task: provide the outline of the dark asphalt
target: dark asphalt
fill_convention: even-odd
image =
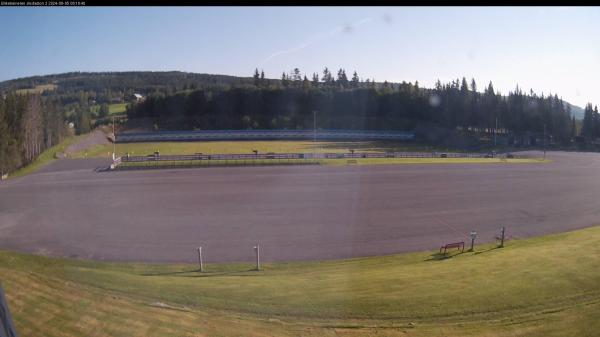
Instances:
[[[492,242],[502,226],[506,226],[508,237],[526,237],[575,229],[600,224],[600,154],[548,153],[555,162],[547,164],[484,164],[341,166],[238,167],[107,172],[99,173],[95,169],[108,163],[104,160],[60,160],[33,175],[0,183],[0,248],[43,254],[95,259],[158,262],[195,262],[197,257],[195,247],[202,245],[205,262],[252,261],[254,244],[260,243],[262,261],[346,258],[435,249],[444,243],[467,240],[471,229],[479,233],[478,240]]]

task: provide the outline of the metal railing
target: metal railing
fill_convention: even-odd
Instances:
[[[135,164],[144,164],[148,166],[187,166],[219,164],[223,165],[232,164],[260,165],[261,164],[319,164],[318,160],[331,159],[358,159],[363,158],[367,159],[382,158],[499,158],[503,159],[508,158],[523,158],[523,155],[512,155],[505,153],[501,154],[483,153],[458,153],[436,152],[354,152],[352,153],[256,153],[234,154],[205,154],[201,153],[185,155],[161,155],[157,153],[145,156],[131,156],[127,154],[116,159],[111,166],[112,169],[127,166],[135,166]]]

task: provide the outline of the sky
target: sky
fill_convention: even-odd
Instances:
[[[168,71],[172,70],[251,77],[255,68],[263,69],[267,78],[280,78],[282,73],[298,68],[310,78],[314,71],[321,75],[324,66],[336,73],[339,68],[345,69],[348,76],[356,70],[362,79],[374,79],[379,82],[419,82],[420,86],[432,87],[438,78],[444,83],[460,77],[474,78],[481,90],[492,80],[495,89],[506,95],[517,86],[528,92],[530,88],[538,94],[554,93],[574,104],[583,106],[588,102],[600,104],[600,8],[596,7],[161,7],[99,7],[55,8],[0,7],[0,81],[22,77],[76,71]]]

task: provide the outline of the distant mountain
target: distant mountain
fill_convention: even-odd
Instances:
[[[164,72],[142,71],[130,72],[74,72],[21,78],[0,82],[0,90],[9,91],[16,90],[45,92],[49,94],[53,91],[58,94],[70,93],[80,91],[92,91],[98,93],[106,91],[135,92],[146,94],[157,92],[172,92],[182,90],[199,88],[207,86],[219,86],[253,84],[253,78],[223,75],[203,74],[174,71]]]
[[[565,102],[565,106],[570,106],[572,115],[578,120],[583,120],[584,116],[584,109],[578,106],[576,106],[567,102]]]

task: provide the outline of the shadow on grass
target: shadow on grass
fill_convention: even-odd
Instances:
[[[476,251],[465,250],[464,252],[460,251],[450,252],[443,254],[445,253],[440,253],[438,252],[431,255],[428,259],[424,260],[425,261],[437,261],[449,259],[453,257],[461,255],[465,253],[473,253],[473,255],[476,255],[493,251],[497,249],[499,249],[504,248],[499,246],[495,246],[484,250]]]
[[[497,249],[501,249],[503,247],[497,246],[496,246],[483,250],[479,251],[475,251],[474,254],[475,255],[476,255],[489,252]]]
[[[198,269],[178,271],[169,272],[149,273],[139,274],[142,276],[166,276],[189,277],[219,277],[223,276],[240,277],[246,277],[261,276],[258,271],[254,268],[249,268],[251,269],[237,270],[233,271],[215,272],[206,271],[202,272]],[[250,272],[253,274],[244,274]]]
[[[426,261],[437,261],[449,259],[454,257],[460,255],[464,254],[466,252],[458,251],[454,253],[451,252],[447,253],[435,253],[429,256],[431,257],[425,260]]]

